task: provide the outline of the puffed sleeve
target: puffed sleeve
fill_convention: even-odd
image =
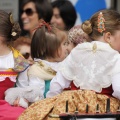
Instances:
[[[54,96],[62,92],[64,88],[68,88],[70,85],[71,81],[66,79],[61,73],[62,72],[57,72],[56,76],[52,79],[50,85],[50,89],[47,94],[46,97],[50,97],[49,98]]]

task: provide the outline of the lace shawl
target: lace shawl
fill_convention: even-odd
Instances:
[[[61,64],[59,68],[59,69],[65,78],[69,80],[73,80],[73,81],[76,86],[76,87],[80,87],[82,89],[94,90],[97,92],[101,92],[103,87],[104,88],[105,88],[110,86],[112,81],[111,82],[111,77],[115,74],[119,73],[120,71],[120,57],[119,53],[110,47],[109,44],[101,42],[96,41],[92,41],[94,42],[88,43],[88,42],[80,44],[72,50],[70,54]]]

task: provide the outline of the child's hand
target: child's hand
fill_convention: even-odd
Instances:
[[[19,104],[20,98],[17,98],[13,103],[13,104],[15,107],[20,106]]]
[[[26,108],[29,106],[29,101],[27,99],[23,98],[18,98],[14,101],[13,105],[16,107],[20,106]]]

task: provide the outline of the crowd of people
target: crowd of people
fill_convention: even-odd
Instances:
[[[120,14],[116,11],[107,9],[96,12],[90,19],[85,21],[80,25],[75,25],[75,23],[77,16],[75,9],[71,2],[67,0],[56,0],[51,3],[47,0],[24,0],[21,9],[21,14],[22,26],[20,27],[19,23],[14,21],[12,13],[8,13],[0,9],[0,112],[0,120],[45,120],[60,119],[58,118],[50,118],[48,114],[58,115],[65,112],[66,100],[69,106],[68,113],[74,113],[76,109],[81,113],[86,113],[86,104],[89,108],[87,113],[96,113],[96,106],[99,106],[99,113],[106,113],[106,102],[109,97],[110,101],[110,112],[116,112],[120,105],[120,56]],[[116,120],[116,118],[78,118],[81,120]],[[21,27],[23,32],[25,31],[28,33],[23,37],[21,33]]]

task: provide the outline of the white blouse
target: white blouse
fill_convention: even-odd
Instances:
[[[5,71],[9,69],[10,68],[14,68],[14,59],[12,51],[7,55],[1,56],[0,57],[0,71]],[[10,77],[9,75],[10,80],[14,82],[16,82],[16,77],[11,75]],[[6,76],[0,76],[0,81],[4,81],[6,77]],[[8,77],[9,76],[7,76],[7,77]]]

